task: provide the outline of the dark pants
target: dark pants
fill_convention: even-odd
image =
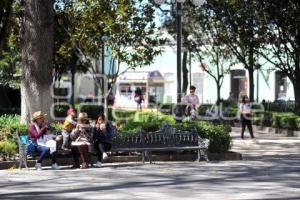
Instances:
[[[38,145],[37,148],[37,150],[40,154],[40,156],[37,162],[39,163],[43,163],[42,162],[48,154],[49,156],[50,154],[50,148],[43,146]],[[52,164],[56,163],[57,156],[57,152],[53,152],[51,156],[52,162]]]
[[[241,134],[241,138],[244,139],[244,134],[246,127],[247,126],[249,130],[251,138],[255,138],[254,137],[252,126],[251,120],[247,119],[242,116],[241,115],[242,130]]]
[[[94,146],[97,152],[98,161],[101,162],[103,161],[103,154],[105,151],[109,151],[110,150],[112,145],[110,143],[102,142],[96,142],[95,141]]]
[[[88,146],[89,145],[82,145],[80,146],[73,146],[72,149],[72,153],[73,157],[74,165],[79,165],[79,156],[81,159],[82,163],[86,163],[85,164],[89,163]]]
[[[73,165],[78,167],[80,165],[79,162],[79,158],[80,154],[78,150],[78,147],[76,146],[72,146],[71,151],[72,149],[73,163],[74,161]]]

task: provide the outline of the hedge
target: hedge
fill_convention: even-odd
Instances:
[[[201,137],[206,138],[208,138],[210,141],[209,151],[213,153],[227,152],[231,149],[232,141],[230,134],[231,130],[231,126],[220,125],[216,125],[206,121],[191,121],[189,122],[185,122],[178,124],[174,125],[177,129],[182,130],[192,131],[193,128],[196,127],[197,131]]]
[[[121,125],[119,131],[123,134],[119,137],[127,136],[128,134],[132,135],[133,134],[138,134],[142,130],[149,132],[157,131],[160,127],[164,121],[166,121],[174,125],[177,129],[181,130],[192,131],[195,126],[200,136],[204,138],[209,138],[211,142],[209,148],[209,152],[225,152],[230,150],[231,146],[231,136],[230,138],[231,127],[222,125],[216,125],[209,122],[199,121],[188,121],[180,123],[176,123],[172,116],[163,114],[159,112],[146,112],[142,113],[137,113],[134,118]]]
[[[267,102],[263,103],[264,106],[266,111],[275,112],[294,112],[295,108],[296,105],[294,101],[280,101],[276,102]]]
[[[175,124],[175,120],[174,119],[171,115],[167,115],[159,112],[135,112],[134,116],[126,121],[126,122],[121,123],[121,126],[119,130],[122,132],[130,132],[130,133],[134,132],[138,132],[141,130],[148,132],[158,131],[161,125],[165,120],[171,124]]]
[[[293,113],[288,113],[274,112],[270,112],[266,111],[268,112],[264,112],[260,115],[262,115],[261,119],[259,120],[254,121],[254,124],[263,126],[268,127],[278,128],[281,129],[281,128],[293,130],[299,130],[300,128],[300,117]]]

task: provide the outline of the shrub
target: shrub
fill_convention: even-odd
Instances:
[[[160,112],[166,114],[172,114],[173,112],[173,108],[174,104],[163,104],[160,108]]]
[[[210,108],[214,105],[210,104],[203,104],[199,106],[198,109],[198,115],[201,116],[206,116],[206,111],[210,109],[212,109]]]
[[[294,112],[295,108],[295,102],[291,101],[280,101],[276,102],[266,102],[263,104],[265,108],[266,111],[279,112]]]
[[[223,107],[222,110],[223,108],[222,112],[223,110],[223,116],[226,117],[231,117],[229,118],[237,117],[238,115],[238,109],[235,107]]]
[[[281,120],[282,128],[290,129],[293,130],[297,129],[297,118],[299,118],[295,115],[291,113],[284,115],[281,116]]]
[[[171,124],[175,124],[175,120],[174,120],[173,116],[164,114],[160,112],[136,112],[136,113],[133,120],[135,121],[142,122],[157,122],[161,124],[162,122],[166,121]]]
[[[205,121],[197,121],[193,122],[185,122],[180,124],[176,124],[176,128],[181,130],[192,131],[195,127],[200,136],[204,138],[208,138],[210,141],[209,151],[215,153],[225,152],[229,150],[230,150],[231,146],[231,136],[230,138],[231,127],[222,125],[215,125]]]
[[[18,115],[5,115],[7,114],[3,115],[0,118],[0,128],[7,127],[16,127],[20,125],[20,116]]]
[[[58,132],[62,132],[62,124],[58,122],[59,123],[53,123],[49,126],[57,133]]]
[[[273,116],[272,112],[264,112],[261,121],[260,119],[259,125],[265,126],[268,127],[272,126],[273,121],[272,120]]]
[[[133,111],[119,110],[112,110],[112,119],[117,121],[121,121],[123,122],[128,120],[132,120],[134,117],[137,111]]]
[[[79,112],[86,112],[88,114],[88,118],[92,119],[92,120],[96,119],[99,114],[104,112],[104,107],[101,105],[81,105],[83,106],[79,106],[78,111]]]
[[[298,116],[293,113],[273,113],[273,118],[272,116],[273,123],[273,127],[276,128],[282,128],[294,130],[298,128],[298,122],[300,121]]]
[[[172,116],[163,114],[164,113],[156,112],[136,112],[134,116],[130,119],[123,123],[120,129],[121,132],[138,132],[141,130],[143,130],[147,132],[151,132],[159,130],[160,127],[163,122],[166,121],[171,124],[175,124],[175,121]]]
[[[300,130],[300,117],[297,117],[296,121],[297,125],[297,129]]]
[[[188,121],[186,122],[175,124],[174,122],[173,124],[178,130],[193,131],[195,127],[197,131],[202,138],[206,138],[210,139],[210,143],[209,150],[211,152],[216,152],[216,153],[229,151],[231,147],[231,136],[230,138],[231,127],[222,125],[215,125],[209,122],[201,121]],[[157,121],[151,120],[148,122],[131,120],[121,126],[120,130],[120,134],[117,139],[119,139],[126,136],[139,134],[141,130],[148,132],[158,131],[163,121],[159,120]],[[145,118],[139,118],[142,119],[147,119]]]
[[[276,113],[273,113],[272,122],[273,120],[272,126],[275,128],[282,128],[281,122],[281,118],[280,114]]]
[[[56,105],[54,108],[54,113],[55,117],[59,118],[63,118],[67,116],[67,112],[69,108],[69,106],[67,105]]]
[[[0,141],[0,154],[4,161],[5,160],[10,159],[12,155],[13,156],[16,152],[17,150],[17,143],[16,145],[15,141],[5,140],[7,141]]]

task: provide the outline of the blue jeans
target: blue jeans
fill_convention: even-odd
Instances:
[[[50,148],[43,146],[38,145],[37,148],[37,150],[40,154],[40,156],[37,162],[39,163],[43,163],[42,162],[47,155],[50,155]],[[56,163],[57,153],[58,152],[53,152],[51,156],[52,162],[52,164]]]

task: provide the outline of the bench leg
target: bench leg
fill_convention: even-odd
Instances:
[[[142,154],[142,161],[144,165],[145,162],[145,151],[143,151]]]
[[[148,155],[148,158],[151,165],[152,163],[152,151],[147,151]]]
[[[23,162],[19,157],[19,167],[17,168],[21,169],[22,167]]]
[[[201,150],[199,148],[197,151],[197,161],[200,162],[201,158]]]
[[[208,155],[208,150],[206,149],[201,149],[201,151],[203,155],[206,162],[209,162]]]
[[[19,152],[19,169],[21,169],[24,164],[24,166],[27,170],[28,169],[27,162],[27,146],[25,145],[20,146],[22,147],[18,147],[21,148]]]
[[[28,169],[27,160],[27,156],[26,156],[24,164],[25,168]]]

